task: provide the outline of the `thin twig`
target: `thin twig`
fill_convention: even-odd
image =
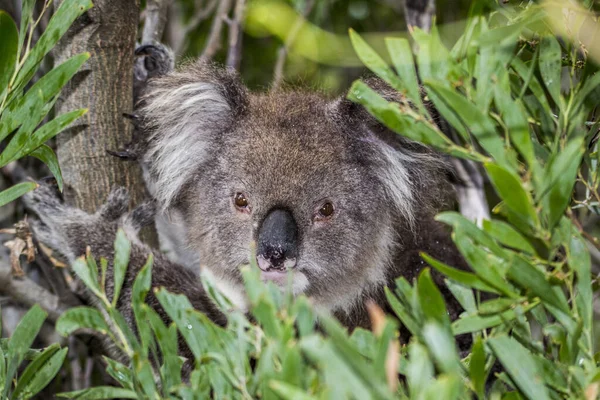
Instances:
[[[239,71],[241,59],[242,45],[242,31],[241,26],[245,5],[245,0],[237,0],[234,12],[234,16],[229,25],[229,45],[226,63],[226,65]]]
[[[306,0],[305,7],[302,16],[297,19],[287,36],[285,41],[278,51],[278,55],[274,71],[274,78],[271,86],[271,90],[277,90],[279,87],[283,79],[283,72],[289,48],[293,45],[300,30],[312,10],[314,4],[314,0]]]
[[[213,12],[217,4],[217,0],[210,0],[208,4],[203,8],[202,8],[200,4],[196,4],[196,9],[197,9],[196,13],[192,16],[189,22],[185,25],[184,30],[184,35],[186,36],[196,29],[200,23],[209,17]]]
[[[142,44],[151,44],[160,41],[162,37],[167,20],[167,10],[172,0],[148,0],[146,6],[144,27],[142,35]]]
[[[223,24],[231,8],[231,0],[220,0],[220,4],[214,17],[209,36],[204,50],[200,58],[201,60],[206,61],[211,60],[215,55],[221,46],[221,33]]]
[[[65,305],[74,306],[82,305],[82,302],[69,286],[61,269],[62,268],[55,267],[45,252],[40,249],[40,245],[40,244],[34,236],[33,240],[35,245],[39,250],[37,254],[35,262],[40,268],[50,286],[54,292]]]

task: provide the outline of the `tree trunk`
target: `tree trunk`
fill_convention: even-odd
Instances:
[[[133,106],[132,96],[134,52],[139,18],[139,0],[94,0],[94,7],[76,21],[55,49],[55,60],[58,64],[79,53],[88,52],[92,55],[88,61],[64,89],[56,107],[57,114],[85,107],[89,111],[67,130],[58,135],[58,146],[57,153],[65,181],[65,198],[67,202],[89,212],[94,212],[103,204],[113,186],[123,186],[129,189],[133,206],[144,200],[145,190],[139,165],[133,162],[125,162],[107,154],[106,150],[118,150],[131,140],[133,128],[121,114],[132,112]],[[151,244],[156,244],[156,235],[145,231],[144,238]],[[60,6],[61,1],[55,1],[55,7]]]

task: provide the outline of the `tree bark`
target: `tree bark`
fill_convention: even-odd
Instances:
[[[79,53],[88,52],[92,55],[88,61],[64,89],[56,107],[57,114],[84,107],[89,111],[72,126],[57,137],[58,145],[57,153],[65,184],[65,201],[89,212],[94,212],[103,204],[113,186],[123,186],[129,189],[133,206],[144,200],[145,192],[141,170],[137,163],[125,162],[107,154],[106,150],[118,150],[132,139],[133,126],[122,117],[122,113],[130,113],[133,109],[133,73],[134,53],[139,15],[139,0],[94,0],[94,7],[76,21],[55,49],[55,59],[58,64]],[[145,231],[145,240],[151,244],[156,244],[156,235]],[[55,7],[60,6],[61,0],[56,2]]]

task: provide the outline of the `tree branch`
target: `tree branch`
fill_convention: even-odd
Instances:
[[[163,34],[167,19],[167,10],[172,0],[147,0],[145,12],[145,19],[142,37],[142,44],[151,44],[155,42],[160,42]]]
[[[278,56],[276,62],[273,81],[271,86],[271,90],[277,90],[283,80],[283,74],[285,63],[289,49],[295,41],[298,34],[306,19],[310,14],[314,5],[314,0],[306,0],[305,7],[301,17],[297,18],[293,26],[289,32],[284,43],[278,51]]]
[[[11,267],[3,261],[0,261],[0,293],[4,294],[19,303],[27,307],[31,307],[37,304],[48,313],[48,318],[55,323],[59,316],[70,307],[62,303],[59,298],[27,277],[16,278],[12,276]]]
[[[226,65],[239,71],[241,59],[242,45],[242,31],[241,26],[245,5],[245,0],[237,0],[234,12],[234,17],[229,23],[229,45],[226,63]]]
[[[221,44],[221,33],[223,24],[231,8],[231,0],[220,0],[219,6],[215,15],[213,21],[207,43],[200,59],[204,61],[207,61],[212,59],[220,48]]]
[[[484,191],[484,186],[483,177],[475,162],[468,160],[453,158],[450,160],[461,183],[454,185],[461,214],[481,227],[483,220],[490,220],[489,206]]]

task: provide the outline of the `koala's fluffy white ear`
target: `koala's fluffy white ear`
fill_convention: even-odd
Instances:
[[[144,149],[143,161],[147,168],[149,188],[161,209],[165,210],[176,200],[184,186],[208,157],[211,144],[245,112],[247,105],[247,92],[235,72],[204,63],[197,63],[150,82],[143,100],[143,106],[139,111],[142,121]]]

